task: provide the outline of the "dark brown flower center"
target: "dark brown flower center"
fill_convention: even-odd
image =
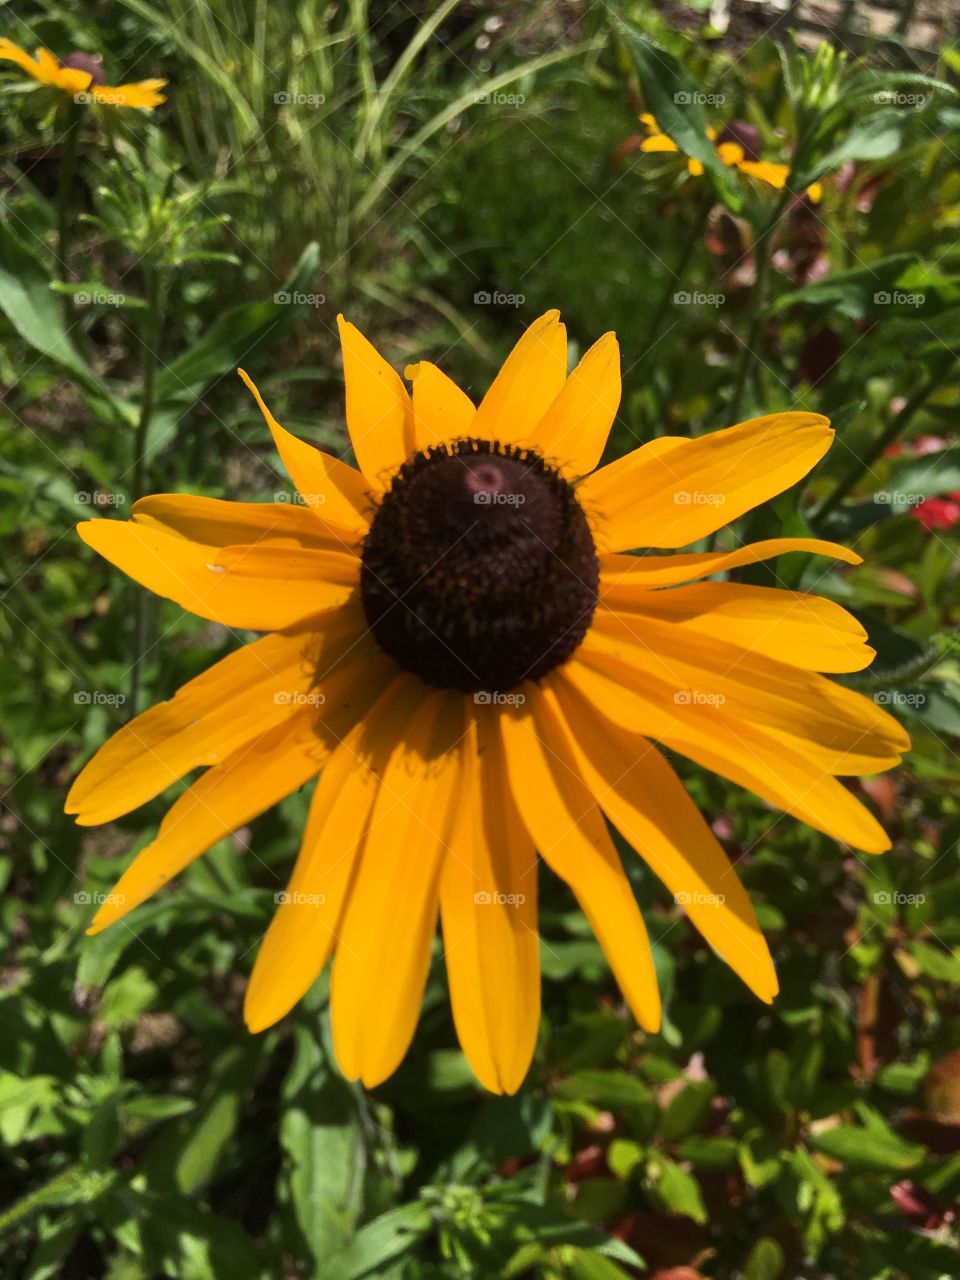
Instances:
[[[527,679],[536,679],[568,659],[586,634],[596,607],[599,571],[592,534],[572,486],[537,453],[501,443],[466,439],[415,454],[398,472],[380,504],[364,544],[360,589],[367,621],[379,644],[403,666],[431,685],[470,691],[507,691]]]
[[[96,56],[80,51],[74,51],[62,59],[60,64],[62,68],[73,69],[88,73],[91,77],[91,83],[100,86],[106,85],[106,76],[102,61]]]

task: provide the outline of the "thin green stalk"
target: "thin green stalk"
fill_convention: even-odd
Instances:
[[[73,188],[83,116],[82,105],[72,101],[68,107],[69,117],[61,152],[58,182],[58,229],[57,252],[60,278],[65,282],[69,282],[69,266],[68,262],[71,246]],[[64,319],[68,330],[75,320],[75,310],[72,296],[66,292],[63,296]]]
[[[668,275],[659,299],[652,315],[635,369],[641,366],[652,351],[660,331],[662,322],[675,294],[678,284],[682,279],[695,249],[702,238],[706,217],[711,201],[706,201],[699,206],[672,270],[668,270]]]
[[[144,355],[142,395],[140,413],[134,435],[131,490],[131,501],[135,502],[144,495],[146,478],[146,457],[149,428],[155,405],[155,392],[161,324],[161,302],[160,273],[154,265],[148,271],[146,317],[142,344]],[[130,716],[136,715],[139,696],[143,658],[146,648],[146,592],[135,584],[134,616],[130,689]]]
[[[833,514],[863,476],[891,445],[897,441],[912,419],[928,398],[941,384],[950,368],[960,357],[960,352],[944,350],[933,363],[930,373],[904,405],[892,418],[887,426],[862,454],[854,459],[833,490],[811,517],[811,526],[820,527]]]
[[[755,350],[760,338],[766,302],[766,293],[770,262],[770,239],[791,197],[790,191],[785,187],[781,197],[755,243],[756,273],[751,304],[751,317],[747,337],[742,350],[734,393],[730,406],[729,419],[734,423],[739,420],[744,397],[753,367]]]

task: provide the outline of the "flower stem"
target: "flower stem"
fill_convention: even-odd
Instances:
[[[150,423],[155,405],[156,376],[161,325],[161,295],[159,270],[154,265],[148,269],[146,317],[142,341],[143,355],[143,377],[140,413],[134,435],[131,490],[131,502],[135,503],[145,492],[147,467],[146,454]],[[137,714],[143,660],[146,648],[146,592],[138,585],[134,584],[134,616],[129,700],[131,718]]]
[[[69,115],[61,152],[58,182],[58,229],[57,252],[60,276],[64,283],[69,282],[69,269],[68,260],[71,247],[72,214],[71,204],[83,115],[81,105],[72,101],[68,107]],[[75,320],[75,311],[72,296],[66,292],[63,296],[64,319],[67,329],[71,328]]]
[[[960,356],[960,352],[945,348],[932,363],[929,374],[903,406],[891,419],[887,426],[862,454],[854,459],[833,490],[811,517],[811,526],[818,528],[833,514],[863,476],[891,445],[897,441],[916,413],[942,382],[950,368]]]
[[[746,339],[742,349],[736,384],[728,415],[732,424],[739,421],[747,387],[753,368],[756,348],[761,335],[770,263],[770,242],[774,231],[791,196],[790,192],[785,188],[771,215],[755,241],[755,250],[757,265],[751,307],[751,317]]]

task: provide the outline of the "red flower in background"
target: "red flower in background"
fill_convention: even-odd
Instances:
[[[960,490],[953,490],[942,496],[928,498],[911,509],[910,514],[927,530],[950,531],[960,523]],[[950,442],[934,435],[926,435],[906,444],[893,444],[886,450],[884,456],[891,457],[903,455],[918,457],[937,452],[947,447]]]

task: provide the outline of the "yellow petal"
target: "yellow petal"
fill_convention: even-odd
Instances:
[[[732,865],[670,766],[649,742],[640,747],[637,738],[618,731],[579,700],[567,684],[561,668],[544,693],[549,703],[553,698],[570,730],[569,743],[586,784],[619,830],[663,882],[703,936],[760,999],[770,1003],[778,989],[774,967],[752,905]]]
[[[103,86],[91,85],[89,91],[93,101],[100,105],[151,110],[165,102],[167,98],[157,91],[167,84],[167,80],[154,78],[139,82],[122,84],[118,86]]]
[[[513,803],[497,733],[494,707],[474,706],[474,725],[469,729],[465,747],[459,818],[451,834],[451,846],[441,875],[441,909],[444,949],[453,1014],[460,1044],[474,1072],[488,1091],[513,1094],[524,1081],[534,1050],[539,1023],[540,983],[537,921],[537,862],[534,847]]]
[[[364,638],[363,619],[353,616],[337,619],[326,634],[271,635],[263,638],[226,657],[180,689],[174,698],[142,713],[112,736],[86,765],[72,786],[64,808],[83,826],[111,821],[151,799],[196,767],[216,765],[266,730],[308,706],[333,714],[354,684],[359,667],[375,674]]]
[[[521,444],[527,441],[563,387],[566,375],[566,330],[559,320],[559,312],[554,310],[546,313],[529,326],[507,358],[479,406],[471,432],[482,439]]]
[[[667,438],[645,445],[594,473],[578,486],[577,495],[593,519],[600,551],[613,551],[644,547],[674,548],[694,542],[796,483],[821,459],[830,446],[834,434],[826,418],[812,413],[787,412],[758,418],[693,439]]]
[[[696,177],[702,176],[704,172],[704,167],[701,161],[691,157],[687,162],[687,168],[690,175]]]
[[[424,450],[432,445],[447,444],[471,435],[476,410],[468,396],[434,364],[425,361],[406,367],[404,376],[411,382],[415,428],[415,441],[417,450]]]
[[[645,153],[674,153],[678,151],[677,144],[665,134],[655,134],[643,140],[640,146],[640,150]]]
[[[322,763],[328,747],[314,731],[312,714],[300,711],[296,716],[238,750],[222,764],[205,772],[175,803],[162,821],[156,839],[138,854],[97,913],[87,933],[95,934],[121,919],[179,873],[218,840],[239,828],[314,777]]]
[[[638,738],[641,733],[760,796],[769,803],[829,835],[873,854],[889,849],[889,839],[874,818],[831,773],[826,762],[807,745],[803,750],[780,739],[772,732],[728,713],[727,706],[693,700],[676,703],[671,692],[657,682],[636,680],[600,660],[586,662],[575,659],[564,667],[564,677],[599,714]]]
[[[739,166],[744,157],[744,152],[743,148],[739,143],[732,141],[728,141],[719,144],[716,148],[717,154],[723,163],[728,166]]]
[[[598,465],[620,402],[621,391],[619,346],[612,331],[600,338],[583,357],[530,437],[530,443],[571,477],[585,476]]]
[[[740,171],[768,185],[777,190],[782,190],[790,173],[790,165],[770,162],[742,160],[736,164]]]
[[[458,800],[456,791],[464,723],[462,694],[437,690],[423,697],[399,735],[397,746],[384,770],[340,930],[331,985],[332,1028],[337,1061],[346,1076],[372,1088],[391,1075],[404,1056],[415,1031],[437,925],[439,879]]]
[[[805,195],[814,203],[818,203],[822,200],[823,188],[821,182],[816,182],[807,187]]]
[[[638,556],[607,554],[600,558],[600,588],[602,597],[611,602],[622,598],[621,588],[632,591],[637,587],[648,589],[674,585],[720,573],[795,551],[826,556],[852,564],[862,564],[862,557],[842,545],[822,540],[805,538],[778,538],[740,546],[734,550],[661,556]]]
[[[687,631],[649,618],[640,627],[606,611],[598,611],[578,654],[590,662],[595,654],[603,655],[605,670],[619,668],[627,681],[658,680],[678,707],[695,698],[704,704],[722,706],[725,713],[779,731],[850,758],[849,766],[835,769],[840,773],[871,772],[870,759],[876,768],[888,768],[890,760],[909,748],[909,739],[900,724],[869,699],[818,674],[797,669],[716,638]]]
[[[355,326],[338,316],[346,391],[346,415],[348,430],[359,466],[368,483],[379,489],[387,489],[393,474],[416,449],[412,403],[400,377]]]
[[[326,574],[305,590],[301,579],[276,580],[241,573],[217,563],[223,549],[189,541],[178,535],[165,533],[160,527],[131,520],[92,520],[76,526],[79,534],[87,544],[137,582],[195,614],[227,626],[262,631],[281,630],[344,605],[354,593],[359,580],[359,560],[352,552],[315,551],[319,571]]]
[[[23,49],[6,37],[0,37],[0,60],[11,61],[35,78],[40,79],[39,73],[41,69],[39,59],[34,59]],[[38,55],[42,52],[46,52],[53,63],[58,66],[53,56],[44,50],[38,50]]]
[[[623,615],[628,626],[641,636],[647,618],[719,639],[759,654],[765,654],[788,665],[816,671],[838,673],[858,671],[869,665],[876,653],[866,643],[867,631],[850,613],[832,601],[802,592],[725,582],[706,582],[664,590],[624,589],[604,595],[603,607]]]
[[[499,719],[513,796],[527,831],[550,868],[570,885],[608,960],[632,1012],[645,1031],[659,1031],[661,1007],[652,954],[644,922],[599,808],[584,782],[569,745],[569,732],[555,716],[538,686],[528,683],[522,687],[527,700],[518,710],[504,709]]]
[[[215,547],[257,543],[265,539],[273,543],[282,542],[308,548],[357,552],[361,540],[359,536],[330,526],[309,507],[281,501],[270,503],[241,503],[187,494],[158,494],[139,499],[131,509],[131,518],[138,523],[150,525],[192,541]]]
[[[241,368],[239,375],[253,395],[266,421],[283,464],[308,508],[320,514],[325,523],[344,530],[348,534],[363,536],[370,523],[372,508],[367,482],[355,469],[301,440],[285,430],[273,417],[254,383]]]
[[[333,948],[363,835],[379,788],[381,774],[400,736],[409,707],[411,680],[405,677],[377,683],[369,701],[376,703],[334,749],[319,778],[295,868],[259,950],[245,998],[244,1015],[247,1027],[256,1033],[276,1023],[302,998],[321,972]]]

